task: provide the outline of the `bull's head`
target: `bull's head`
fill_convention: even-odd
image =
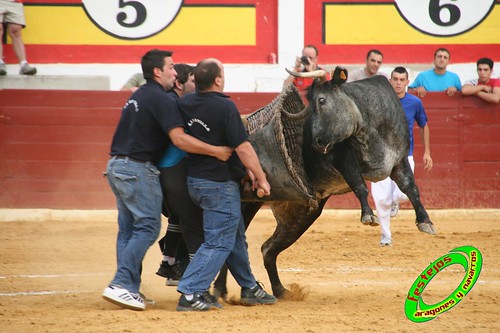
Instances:
[[[355,103],[339,87],[346,82],[348,76],[346,68],[336,67],[332,74],[331,80],[327,81],[327,72],[323,70],[319,70],[311,72],[297,72],[287,71],[292,75],[298,77],[311,77],[315,79],[307,94],[309,106],[297,114],[287,114],[286,111],[281,111],[289,117],[298,118],[304,117],[311,112],[311,119],[313,143],[314,148],[325,154],[330,151],[335,143],[345,140],[353,134],[359,126],[361,121],[361,117]]]

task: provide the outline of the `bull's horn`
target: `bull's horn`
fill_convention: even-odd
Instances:
[[[288,118],[292,120],[298,120],[302,119],[307,116],[308,112],[309,114],[309,109],[307,105],[304,109],[297,113],[293,114],[288,112],[283,109],[281,109],[281,113],[282,113]]]
[[[327,73],[325,70],[317,70],[310,72],[299,72],[291,71],[286,68],[284,69],[291,75],[296,77],[309,78],[319,78],[323,81],[327,80],[326,79]]]

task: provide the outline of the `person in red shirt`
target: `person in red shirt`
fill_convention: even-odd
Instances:
[[[477,68],[478,78],[472,80],[466,81],[462,87],[462,95],[475,95],[487,102],[492,103],[499,103],[500,99],[500,79],[496,78],[491,78],[494,65],[493,59],[488,58],[482,58],[477,61]]]
[[[21,0],[0,0],[0,36],[2,36],[4,32],[4,25],[5,25],[9,35],[11,37],[13,50],[20,63],[20,69],[19,74],[24,75],[34,75],[37,71],[35,67],[29,65],[26,59],[26,53],[21,31],[26,25],[23,5]],[[0,76],[7,75],[7,67],[3,60],[3,44],[0,42]]]
[[[302,57],[296,57],[295,65],[293,71],[298,72],[310,72],[323,69],[318,64],[318,51],[316,47],[312,45],[306,45],[302,51]],[[306,95],[308,87],[312,85],[314,78],[305,78],[295,77],[291,75],[284,81],[284,87],[292,83],[295,85],[303,97]],[[329,80],[331,76],[327,75],[327,80]]]

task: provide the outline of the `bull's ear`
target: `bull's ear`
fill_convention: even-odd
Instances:
[[[348,77],[348,72],[346,68],[341,67],[337,66],[333,72],[332,79],[331,79],[334,84],[336,85],[340,85],[346,82]]]

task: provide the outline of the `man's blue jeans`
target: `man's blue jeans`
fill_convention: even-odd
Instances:
[[[107,179],[115,196],[118,210],[118,231],[116,247],[117,261],[117,271],[111,283],[118,285],[134,293],[138,293],[141,281],[142,262],[148,249],[158,238],[161,227],[161,213],[162,195],[158,169],[150,163],[140,163],[127,159],[119,159],[113,158],[108,161],[107,170]]]
[[[239,184],[234,181],[218,182],[188,177],[187,181],[190,195],[195,203],[198,203],[203,210],[203,220],[205,241],[198,250],[186,270],[177,288],[180,293],[191,294],[208,290],[212,282],[225,262],[234,278],[241,287],[250,288],[256,286],[256,281],[251,271],[248,254],[243,217],[241,213]]]

